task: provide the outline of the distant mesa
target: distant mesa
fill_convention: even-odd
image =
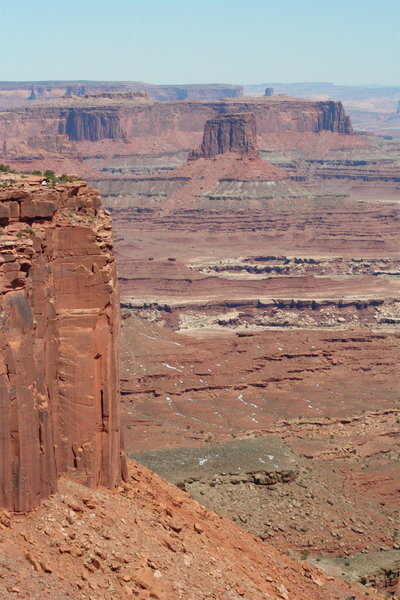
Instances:
[[[121,101],[144,100],[150,101],[151,97],[149,93],[141,90],[135,91],[109,91],[85,93],[85,87],[76,87],[68,86],[66,93],[61,97],[65,98],[98,100],[114,100]],[[31,99],[39,99],[37,95],[36,97]]]
[[[233,113],[222,115],[206,121],[204,129],[203,140],[200,149],[192,151],[190,158],[209,157],[232,152],[249,155],[255,155],[258,151],[256,136],[256,121],[254,113]]]
[[[135,91],[133,92],[106,92],[87,94],[84,95],[84,98],[93,99],[110,99],[127,100],[146,99],[150,100],[150,96],[147,92],[143,91]]]
[[[226,84],[155,85],[150,83],[131,81],[126,82],[108,81],[55,81],[38,82],[32,81],[30,82],[0,82],[0,93],[5,90],[26,90],[29,94],[25,97],[30,100],[50,100],[62,97],[66,98],[106,92],[129,92],[146,91],[153,100],[162,102],[167,101],[209,101],[227,98],[243,98],[243,86]]]
[[[50,90],[44,87],[40,86],[38,87],[32,87],[31,90],[28,100],[44,100],[48,94],[45,92],[49,92]]]
[[[85,86],[81,86],[75,85],[76,86],[68,85],[64,97],[79,96],[84,96],[86,91],[86,90]]]
[[[270,87],[268,87],[265,89],[264,96],[269,97],[274,95],[274,88]]]
[[[182,178],[185,182],[173,195],[173,204],[175,208],[180,201],[186,206],[198,206],[199,198],[202,203],[206,197],[217,197],[221,190],[225,199],[238,182],[250,182],[251,187],[256,182],[262,186],[265,181],[268,189],[265,193],[270,197],[271,192],[270,183],[286,180],[289,174],[260,157],[257,142],[256,117],[251,111],[241,113],[227,113],[205,121],[203,140],[200,148],[190,152],[187,163],[172,171],[173,178]],[[239,184],[240,192],[233,196],[243,198],[243,186]]]

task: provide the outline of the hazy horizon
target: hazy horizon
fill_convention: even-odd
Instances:
[[[161,83],[154,81],[111,79],[58,79],[53,78],[49,79],[0,79],[0,83],[64,83],[66,82],[71,83],[143,83],[148,85],[163,86],[212,85],[228,85],[248,87],[252,86],[273,85],[327,85],[336,87],[385,88],[400,88],[400,83],[396,84],[378,83],[373,82],[367,83],[351,84],[344,84],[335,82],[323,81],[309,81],[305,80],[291,81],[275,81],[247,82],[209,81],[202,83],[195,81],[187,83],[183,83],[179,81],[171,81],[167,83]]]
[[[393,87],[399,84],[400,62],[399,55],[400,3],[395,0],[143,0],[0,0],[0,81],[140,81],[162,85],[204,84],[214,82],[242,85],[257,85],[261,82],[298,83],[333,83],[337,85]]]

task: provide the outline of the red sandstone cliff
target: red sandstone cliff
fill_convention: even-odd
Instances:
[[[208,120],[205,124],[202,144],[198,156],[208,157],[229,152],[236,152],[240,154],[253,154],[257,152],[256,125],[255,117],[253,113],[241,113],[233,114],[231,113]]]
[[[90,486],[104,485],[112,488],[121,481],[125,465],[121,449],[118,368],[119,314],[118,290],[109,217],[100,208],[100,196],[83,182],[66,183],[53,189],[41,186],[38,178],[16,176],[17,182],[0,190],[0,323],[0,506],[17,511],[29,511],[56,489],[58,475],[66,474]]]
[[[75,97],[43,102],[39,105],[30,104],[29,108],[6,110],[0,113],[0,162],[4,162],[22,170],[45,169],[74,172],[95,181],[104,167],[107,171],[111,157],[134,157],[147,154],[158,155],[176,154],[200,146],[206,121],[230,114],[254,114],[257,130],[257,144],[261,150],[298,149],[308,157],[321,158],[330,148],[355,148],[367,144],[360,136],[352,135],[351,124],[339,102],[319,102],[276,96],[260,98],[240,98],[202,102],[185,101],[175,102],[155,102],[141,97],[127,98],[111,92],[110,97],[82,98]]]
[[[101,99],[65,99],[44,105],[5,111],[0,114],[0,138],[5,141],[11,158],[21,155],[18,144],[24,143],[30,146],[38,136],[54,136],[67,135],[70,141],[81,142],[86,140],[92,142],[106,139],[127,141],[153,138],[168,140],[168,136],[173,135],[177,149],[188,148],[195,146],[206,121],[221,115],[236,113],[254,113],[259,136],[275,134],[279,135],[330,132],[338,134],[352,134],[351,124],[340,102],[324,101],[310,101],[273,97],[255,99],[235,99],[223,101],[193,102],[168,102],[152,103],[137,101]]]
[[[99,111],[95,109],[78,109],[70,109],[66,119],[61,121],[59,127],[59,133],[62,134],[66,133],[70,141],[80,141],[84,140],[95,141],[106,138],[111,139],[122,139],[124,136],[120,118],[117,112],[107,110]]]
[[[220,116],[205,122],[203,140],[199,149],[192,150],[189,154],[187,163],[175,169],[166,176],[182,180],[182,184],[171,196],[170,200],[165,204],[164,209],[169,210],[176,210],[177,206],[192,207],[199,207],[199,200],[203,201],[206,194],[229,182],[264,182],[269,187],[271,182],[276,182],[287,178],[287,174],[282,170],[261,158],[257,146],[257,133],[255,116],[251,113],[234,113]]]

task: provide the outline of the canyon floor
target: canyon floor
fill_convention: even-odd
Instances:
[[[76,484],[62,480],[59,493],[25,520],[4,514],[0,531],[9,552],[0,572],[8,584],[2,596],[104,598],[127,595],[146,600],[262,598],[292,600],[335,598],[343,600],[392,596],[399,593],[400,430],[399,377],[400,340],[399,141],[371,135],[340,134],[331,131],[263,135],[260,156],[242,156],[233,152],[187,161],[186,143],[201,140],[201,132],[183,132],[181,137],[142,139],[154,145],[139,147],[125,140],[81,141],[79,163],[71,158],[99,189],[112,216],[122,304],[121,381],[123,423],[126,453],[161,475],[168,483],[132,461],[129,482],[115,493],[83,490]],[[44,163],[42,158],[28,159],[30,167]],[[223,464],[217,461],[225,447],[228,458]]]
[[[363,581],[393,593],[397,585],[399,569],[399,483],[400,419],[398,362],[400,357],[399,224],[398,182],[393,177],[398,160],[398,144],[375,139],[369,153],[391,153],[393,163],[377,159],[363,165],[368,150],[335,150],[319,162],[298,160],[288,150],[268,155],[275,168],[291,174],[285,178],[270,169],[268,183],[255,166],[246,179],[243,157],[222,156],[205,164],[185,165],[160,175],[159,165],[134,180],[121,172],[112,182],[98,181],[113,216],[122,295],[123,318],[121,387],[127,452],[190,493],[198,501],[290,555],[306,558],[347,580]],[[200,464],[207,464],[209,452],[217,452],[219,443],[258,439],[262,435],[283,443],[296,456],[297,472],[293,480],[259,484],[252,479],[236,482],[234,474],[221,482],[221,469],[215,471],[216,481],[200,477],[192,463],[179,469],[180,447],[203,447]],[[162,451],[173,451],[164,461]]]

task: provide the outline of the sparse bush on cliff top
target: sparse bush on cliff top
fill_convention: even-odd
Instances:
[[[65,174],[65,173],[59,176],[58,176],[51,170],[48,170],[44,171],[43,176],[49,181],[52,186],[56,185],[60,183],[70,183],[75,181],[79,179],[79,178],[73,176],[69,176]]]
[[[13,169],[8,165],[6,165],[2,163],[1,165],[0,163],[0,172],[3,173],[17,173],[17,171]]]
[[[43,177],[53,186],[54,186],[60,183],[69,183],[80,180],[82,178],[74,176],[70,176],[64,173],[58,177],[53,170],[47,168],[43,173],[39,170],[26,171],[22,171],[21,174],[22,177],[29,174],[37,176]],[[13,173],[17,174],[18,172],[10,167],[9,165],[4,164],[0,164],[0,174],[2,173],[6,174]],[[16,181],[13,180],[8,180],[0,185],[2,187],[7,187]]]
[[[77,179],[76,177],[72,177],[65,174],[63,174],[57,178],[59,182],[72,182],[76,180]]]
[[[5,188],[10,187],[17,182],[13,179],[7,179],[0,184],[0,188]]]

